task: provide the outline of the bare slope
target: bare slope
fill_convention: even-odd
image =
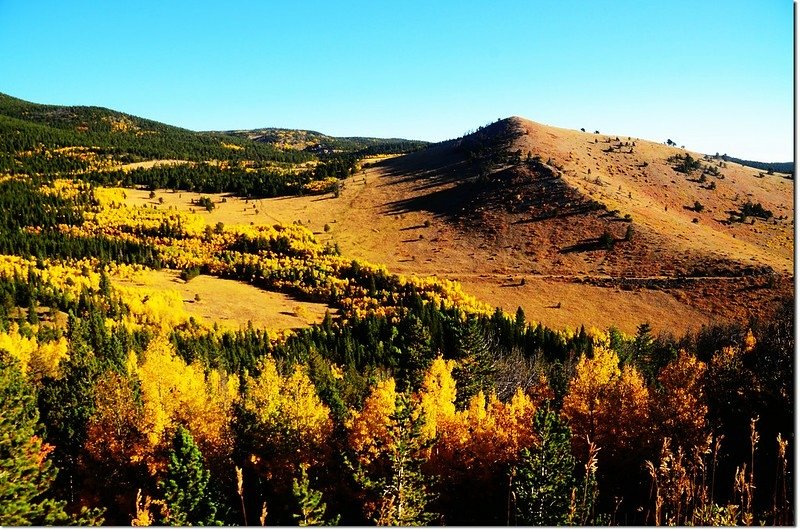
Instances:
[[[386,264],[392,272],[438,276],[459,280],[468,292],[512,312],[521,305],[529,318],[556,327],[587,325],[615,326],[632,333],[642,321],[678,333],[719,319],[740,318],[766,313],[780,296],[793,293],[789,276],[793,268],[793,182],[780,175],[763,175],[751,168],[690,155],[720,175],[680,174],[667,159],[675,155],[686,156],[684,150],[634,138],[585,133],[546,126],[512,117],[484,128],[471,135],[373,165],[347,180],[341,195],[267,199],[246,203],[230,197],[207,216],[215,221],[268,223],[300,221],[316,231],[322,240],[336,241],[344,254]],[[775,214],[769,221],[748,218],[745,223],[729,223],[728,218],[747,201],[758,203]],[[168,204],[189,209],[188,194],[166,194]],[[696,201],[703,205],[702,211],[690,211]]]

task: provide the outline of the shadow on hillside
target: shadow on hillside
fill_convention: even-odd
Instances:
[[[610,246],[600,238],[596,238],[592,239],[586,239],[572,245],[563,248],[559,250],[559,253],[564,254],[576,253],[601,250],[610,250],[613,248],[613,244],[622,240],[615,239]]]

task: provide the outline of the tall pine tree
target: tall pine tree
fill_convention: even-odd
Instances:
[[[43,444],[39,435],[38,412],[33,391],[19,369],[15,360],[6,352],[0,350],[0,526],[44,525],[63,524],[68,523],[68,517],[64,510],[65,502],[46,497],[57,473],[47,458],[49,448]]]
[[[177,430],[173,439],[173,447],[169,455],[169,463],[165,480],[158,485],[163,497],[166,514],[164,522],[174,526],[201,525],[213,525],[220,524],[216,519],[218,505],[212,498],[209,484],[210,472],[206,469],[201,452],[195,444],[191,433],[181,426]]]
[[[571,433],[569,427],[550,408],[544,407],[536,411],[534,419],[534,426],[538,441],[534,447],[522,451],[521,460],[514,470],[512,481],[512,493],[515,503],[516,525],[533,525],[556,526],[567,524],[570,507],[570,498],[576,483],[574,476],[576,462],[571,453]]]

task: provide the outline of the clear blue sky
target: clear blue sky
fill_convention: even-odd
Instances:
[[[99,105],[196,130],[252,128],[270,126],[312,129],[335,135],[362,135],[440,140],[454,137],[500,117],[518,115],[547,124],[642,137],[660,141],[670,138],[694,150],[768,161],[793,160],[793,5],[789,0],[715,1],[600,0],[500,1],[273,1],[72,1],[0,0],[0,92],[40,103]]]

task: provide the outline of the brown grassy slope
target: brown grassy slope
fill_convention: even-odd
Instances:
[[[700,171],[688,176],[676,171],[666,161],[671,155],[685,155],[685,150],[639,139],[609,135],[597,135],[543,126],[520,118],[510,118],[509,122],[521,133],[514,147],[549,156],[561,168],[560,175],[567,184],[613,210],[630,214],[640,229],[652,231],[681,252],[701,252],[705,261],[710,256],[748,264],[767,265],[780,272],[790,272],[793,268],[793,182],[780,175],[759,176],[758,170],[731,163],[719,169],[721,176],[706,176],[706,183],[700,183]],[[745,201],[761,204],[774,212],[775,217],[788,217],[784,220],[757,221],[754,225],[727,222],[730,211],[737,211]],[[696,200],[705,206],[701,213],[687,210]],[[709,160],[701,163],[715,167],[719,161]],[[702,154],[691,152],[693,158],[702,159]],[[606,152],[611,147],[621,144],[621,148]],[[717,189],[707,189],[712,181]]]
[[[312,323],[321,323],[328,307],[322,304],[296,300],[285,294],[263,290],[243,282],[203,275],[198,276],[187,282],[180,279],[177,271],[162,270],[140,272],[135,279],[127,279],[111,278],[114,282],[127,287],[151,289],[162,291],[177,291],[181,297],[186,311],[191,315],[209,324],[215,323],[226,329],[239,329],[247,326],[249,322],[259,328],[278,330],[304,327]]]
[[[754,177],[757,172],[732,164],[721,170],[721,178],[708,176],[705,184],[698,183],[699,173],[689,176],[676,172],[666,161],[669,156],[683,151],[636,139],[621,141],[635,144],[631,153],[603,152],[617,143],[612,138],[543,126],[517,117],[494,124],[477,133],[487,138],[483,143],[492,143],[496,137],[511,137],[505,151],[523,153],[522,163],[498,162],[482,179],[475,164],[469,163],[470,138],[449,142],[432,149],[386,163],[386,175],[397,181],[414,182],[413,195],[388,204],[388,213],[424,211],[481,234],[480,238],[505,251],[503,258],[542,274],[607,274],[615,276],[717,276],[740,275],[752,266],[767,266],[784,273],[792,270],[792,182],[778,176]],[[757,221],[755,225],[726,222],[730,211],[737,210],[745,200],[759,203],[788,220]],[[605,231],[616,239],[615,250],[608,253],[599,240]],[[697,200],[705,206],[701,213],[688,210]],[[632,240],[623,242],[630,223],[633,228]],[[632,223],[625,221],[625,214],[632,216]],[[717,189],[705,189],[713,181]]]
[[[724,178],[707,177],[716,183],[716,190],[707,190],[666,164],[667,157],[684,151],[655,143],[620,137],[621,142],[636,142],[632,153],[604,152],[617,138],[548,127],[514,117],[485,128],[482,135],[447,142],[373,166],[348,179],[340,198],[330,195],[243,201],[231,198],[206,215],[210,221],[264,223],[302,221],[324,241],[337,241],[344,255],[386,264],[392,272],[446,277],[460,281],[469,293],[512,312],[521,305],[530,319],[556,328],[592,325],[634,331],[639,323],[649,321],[655,329],[680,332],[715,320],[765,314],[780,295],[792,292],[788,278],[778,278],[768,290],[769,279],[756,273],[766,265],[780,272],[792,269],[792,182],[776,175],[757,178],[757,171],[730,163],[720,170]],[[496,163],[481,179],[479,165],[470,160],[468,152],[498,139],[505,152],[522,151],[521,164]],[[754,225],[724,224],[729,209],[736,209],[746,198],[790,219],[773,224],[758,220]],[[165,207],[188,209],[191,195],[165,193]],[[598,238],[606,229],[618,240],[611,251],[599,247]],[[700,214],[683,209],[698,200],[706,206]],[[633,238],[623,241],[628,224],[633,225]],[[542,162],[525,162],[528,150]],[[628,213],[633,223],[623,220]]]

